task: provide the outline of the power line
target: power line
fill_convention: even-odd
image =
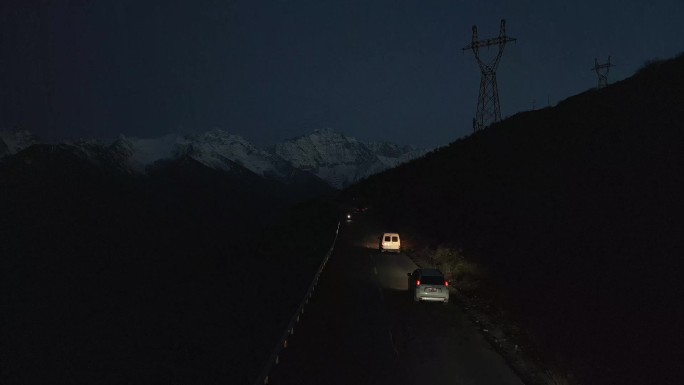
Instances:
[[[497,84],[496,79],[496,70],[502,55],[506,43],[518,41],[517,39],[506,36],[505,29],[505,20],[502,19],[500,25],[500,32],[498,37],[482,40],[478,40],[477,26],[473,24],[472,31],[472,43],[462,49],[464,51],[472,49],[481,71],[481,80],[476,115],[473,121],[473,129],[476,131],[483,129],[493,123],[501,120],[501,116]],[[480,58],[479,51],[480,48],[493,46],[498,45],[498,53],[491,62],[487,63]]]
[[[600,65],[595,57],[595,66],[591,70],[595,71],[598,77],[598,90],[608,85],[608,75],[610,67],[614,67],[610,61],[611,56],[608,56],[608,62]]]

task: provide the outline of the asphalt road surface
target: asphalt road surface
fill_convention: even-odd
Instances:
[[[472,324],[456,303],[414,303],[407,291],[408,283],[407,274],[417,267],[405,254],[378,253],[377,238],[383,230],[361,219],[342,223],[335,250],[320,278],[319,284],[301,319],[269,378],[270,383],[277,384],[490,384],[523,384]]]

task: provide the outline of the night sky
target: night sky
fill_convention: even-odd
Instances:
[[[120,135],[150,137],[173,133],[193,133],[218,128],[241,135],[259,147],[308,133],[315,129],[329,127],[362,140],[383,140],[422,147],[438,147],[470,133],[476,106],[480,74],[472,53],[461,51],[471,40],[471,26],[476,23],[481,39],[498,36],[500,19],[507,19],[507,34],[519,40],[506,47],[497,76],[503,117],[552,103],[595,86],[594,57],[602,62],[612,55],[609,83],[630,76],[648,60],[671,57],[684,51],[684,1],[680,0],[575,0],[458,1],[454,0],[342,0],[338,1],[178,0],[148,1],[134,0],[0,0],[0,128],[25,127],[45,140],[85,137],[107,139]]]

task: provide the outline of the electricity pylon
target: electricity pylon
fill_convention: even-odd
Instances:
[[[608,62],[604,64],[599,64],[595,57],[595,66],[591,70],[595,71],[598,77],[598,90],[608,85],[607,79],[609,70],[609,68],[615,66],[610,63],[610,56],[608,56]]]
[[[505,20],[502,19],[500,25],[500,32],[498,37],[484,40],[478,40],[477,25],[472,26],[472,43],[462,49],[463,51],[472,50],[480,68],[481,72],[480,90],[478,100],[476,116],[473,120],[473,129],[476,131],[483,129],[492,123],[500,121],[501,117],[498,90],[496,79],[496,70],[502,55],[506,43],[518,40],[505,35]],[[479,53],[479,49],[483,47],[489,47],[493,45],[498,45],[498,53],[492,61],[488,63],[481,59]]]

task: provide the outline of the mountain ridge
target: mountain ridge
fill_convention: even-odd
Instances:
[[[301,178],[302,173],[314,175],[337,189],[345,187],[375,173],[397,165],[425,154],[426,150],[417,150],[410,146],[401,146],[385,142],[362,142],[330,129],[316,130],[311,134],[288,140],[263,149],[257,148],[242,137],[219,129],[187,135],[171,134],[155,138],[141,138],[120,136],[108,144],[98,140],[82,139],[58,143],[72,146],[83,155],[100,164],[108,164],[118,169],[137,174],[145,174],[150,166],[159,160],[177,159],[187,155],[209,168],[229,171],[237,165],[243,167],[260,176],[286,181],[296,172]],[[0,137],[0,159],[14,154],[34,144],[40,143],[38,139],[25,129],[13,132],[3,131]]]

